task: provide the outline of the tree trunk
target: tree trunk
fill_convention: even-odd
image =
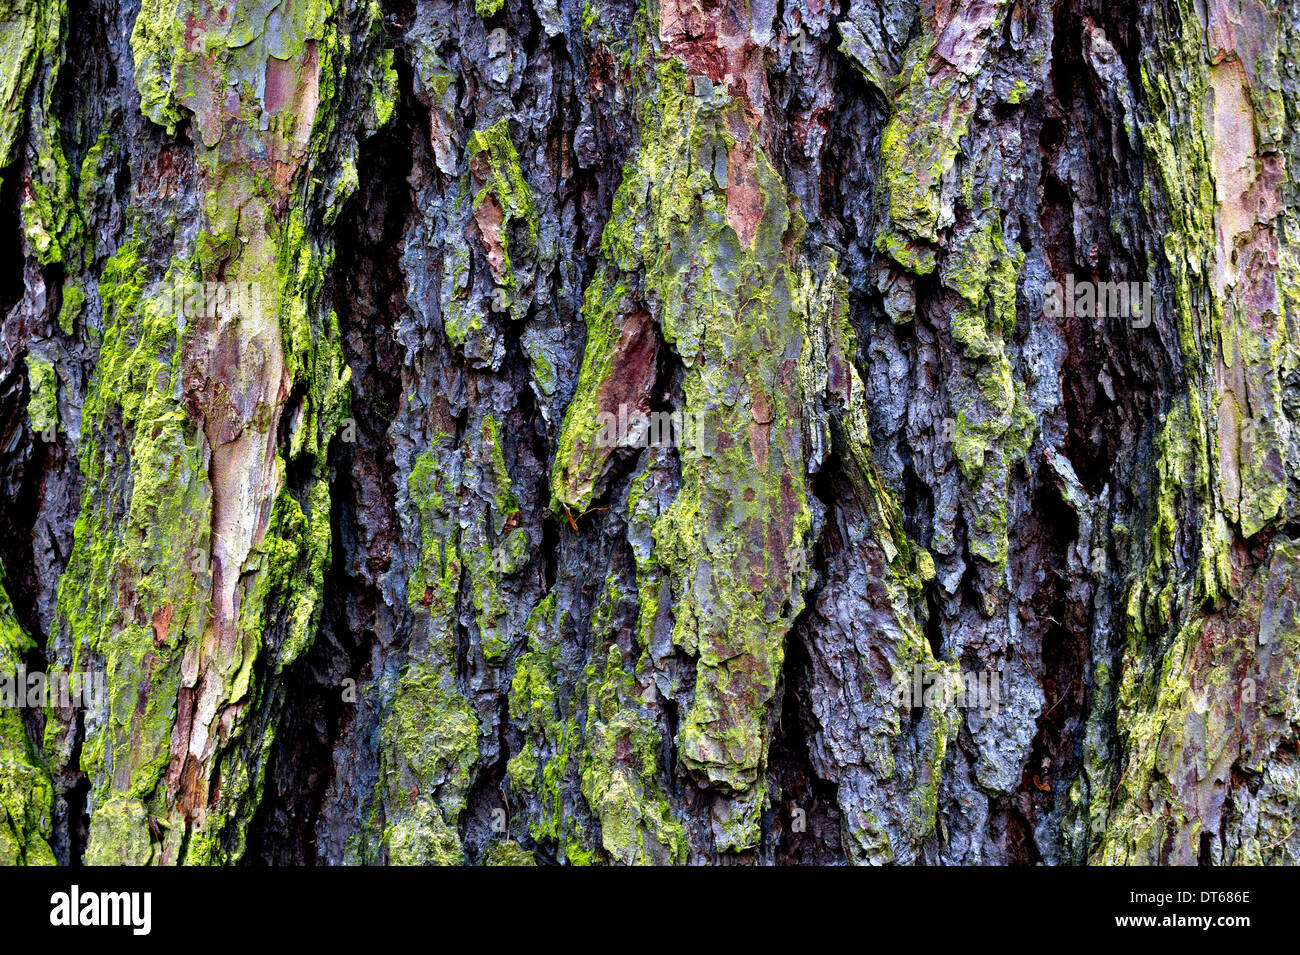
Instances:
[[[1300,4],[1292,0],[818,1],[278,0],[234,6],[184,0],[9,0],[0,32],[0,317],[0,671],[102,675],[103,692],[72,703],[0,708],[0,863],[1294,863],[1300,860],[1300,188]]]

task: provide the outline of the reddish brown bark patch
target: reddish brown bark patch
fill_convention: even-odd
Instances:
[[[658,350],[658,342],[653,321],[648,313],[639,310],[628,313],[613,355],[609,372],[597,393],[597,406],[600,411],[617,414],[621,405],[626,404],[628,409],[648,414],[651,388],[654,380]]]
[[[743,247],[752,247],[758,228],[764,213],[764,199],[756,174],[756,158],[751,136],[748,129],[736,130],[733,122],[733,134],[737,134],[735,142],[728,149],[727,161],[726,214],[729,226],[736,232]]]
[[[504,210],[495,196],[488,192],[474,211],[474,222],[487,257],[489,266],[494,279],[500,284],[505,278],[506,255],[502,234],[504,219]]]
[[[153,614],[152,625],[155,646],[160,647],[165,643],[170,632],[170,626],[174,611],[172,605],[164,605]]]

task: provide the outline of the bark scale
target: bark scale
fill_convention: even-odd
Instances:
[[[0,709],[0,863],[1293,863],[1300,852],[1300,370],[1297,4],[1248,0],[902,2],[507,0],[340,3],[335,0],[11,0],[0,28],[0,205],[9,215],[0,247],[0,670],[103,672],[108,693],[93,706]],[[624,427],[650,415],[674,428]]]

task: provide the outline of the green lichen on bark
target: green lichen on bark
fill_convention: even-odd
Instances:
[[[27,408],[29,421],[34,432],[40,434],[51,433],[58,428],[59,421],[58,406],[58,379],[56,369],[51,362],[36,354],[29,354],[26,359],[28,378],[29,398]]]
[[[1300,229],[1290,104],[1300,89],[1298,28],[1266,3],[1139,3],[1128,19],[1077,5],[870,3],[790,14],[758,4],[397,5],[280,0],[223,20],[199,0],[142,0],[128,44],[102,41],[133,9],[67,8],[66,0],[0,0],[0,162],[23,264],[2,317],[14,438],[0,463],[16,518],[37,489],[34,531],[5,550],[15,586],[0,581],[0,670],[26,663],[108,673],[103,711],[0,712],[0,862],[130,864],[274,862],[461,864],[1297,862],[1300,524]],[[1037,314],[1042,283],[1070,274],[1154,282],[1152,325]],[[258,286],[262,309],[232,316],[178,311],[177,282]],[[701,425],[690,445],[626,442],[605,417],[656,409]],[[953,694],[974,667],[1003,681],[1005,711],[974,712]]]
[[[428,653],[413,663],[399,681],[389,720],[385,725],[381,745],[391,759],[384,762],[382,784],[388,792],[388,820],[382,837],[391,863],[401,865],[458,864],[464,861],[456,826],[478,757],[476,713],[454,686],[454,671],[446,666],[447,643],[444,639],[436,649],[431,645]]]
[[[128,219],[131,236],[107,262],[98,287],[105,325],[96,372],[86,399],[80,464],[86,485],[72,553],[59,594],[59,627],[73,648],[74,661],[102,661],[109,677],[109,717],[91,726],[81,764],[92,782],[90,846],[141,845],[131,858],[165,863],[237,861],[257,805],[282,694],[267,691],[268,682],[295,662],[314,639],[330,549],[327,444],[348,409],[348,382],[334,317],[318,302],[333,252],[306,228],[309,207],[330,222],[356,181],[345,154],[334,177],[305,179],[298,175],[334,134],[347,37],[333,5],[296,5],[277,21],[252,28],[244,19],[206,27],[200,45],[180,41],[193,7],[180,3],[145,3],[131,35],[143,112],[165,127],[192,116],[202,218],[194,243],[170,258],[138,208]],[[218,280],[256,287],[258,308],[234,313],[176,313],[175,283]],[[361,73],[385,74],[384,58],[376,50],[378,9],[371,7],[369,43],[351,53]],[[276,437],[288,395],[298,396],[283,448]],[[98,169],[97,143],[83,162],[83,188]]]
[[[61,0],[10,0],[0,19],[0,142],[0,169],[9,164],[26,120],[29,150],[35,157],[30,178],[24,181],[21,197],[22,232],[31,253],[43,266],[64,265],[71,270],[83,262],[84,242],[82,215],[73,191],[71,173],[63,145],[63,137],[51,105],[65,54],[68,6]]]
[[[1293,570],[1300,555],[1300,547],[1289,541],[1277,541],[1256,575],[1244,586],[1240,602],[1226,613],[1188,620],[1162,660],[1160,671],[1149,688],[1125,682],[1119,697],[1119,728],[1129,741],[1130,756],[1095,858],[1106,864],[1135,864],[1161,857],[1174,864],[1193,864],[1201,853],[1201,832],[1217,834],[1233,809],[1226,798],[1233,772],[1265,773],[1286,745],[1300,711],[1300,593]],[[1255,808],[1253,830],[1238,851],[1256,862],[1297,862],[1288,822],[1300,790],[1285,772],[1267,792],[1263,805]]]
[[[621,864],[667,864],[684,862],[687,846],[684,832],[659,785],[661,741],[657,725],[645,711],[645,697],[655,694],[646,650],[635,665],[625,659],[623,649],[610,642],[602,660],[598,645],[585,672],[587,705],[581,775],[581,791],[600,825],[601,845],[610,861]],[[612,575],[607,579],[602,601],[593,615],[593,631],[611,636],[609,623],[615,604],[623,599]]]
[[[601,444],[601,412],[617,414],[617,409],[602,408],[601,393],[619,367],[615,362],[617,348],[630,305],[625,286],[610,286],[611,277],[608,270],[600,269],[584,293],[583,317],[586,327],[586,344],[577,390],[566,411],[556,450],[556,463],[551,475],[552,509],[566,506],[580,513],[587,509],[594,497],[614,449]]]
[[[982,224],[955,235],[953,246],[940,268],[941,281],[960,298],[951,318],[951,335],[962,354],[948,383],[951,391],[953,453],[965,482],[969,550],[1000,572],[1006,565],[1008,545],[1006,502],[1011,467],[1023,460],[1034,435],[1034,419],[1026,400],[1024,386],[1013,372],[1006,346],[1015,324],[1018,275],[1024,256],[1019,248],[1006,246],[997,209],[981,210]]]
[[[976,70],[988,38],[1000,23],[1004,4],[1001,0],[985,7],[967,43],[972,62],[955,67],[936,54],[936,36],[928,15],[922,14],[920,32],[907,47],[900,72],[889,85],[890,115],[882,134],[880,144],[883,223],[876,236],[875,246],[907,272],[919,275],[934,272],[940,230],[951,224],[951,210],[945,210],[942,192],[943,182],[952,172],[975,107],[970,84],[970,71]],[[878,70],[864,69],[865,73],[879,80]],[[852,30],[843,38],[851,46]]]
[[[624,279],[635,288],[684,366],[684,411],[703,421],[703,448],[682,456],[682,491],[654,528],[654,558],[667,569],[678,607],[673,640],[698,661],[694,698],[678,735],[682,762],[721,789],[736,794],[735,817],[724,824],[723,844],[740,850],[757,841],[771,702],[783,659],[785,634],[802,606],[804,546],[811,525],[803,481],[802,392],[796,374],[802,343],[802,318],[791,305],[791,260],[784,243],[797,244],[802,227],[740,104],[717,88],[708,96],[697,95],[679,60],[655,65],[641,113],[641,142],[614,200],[613,213],[601,239],[604,262],[620,277],[598,278],[585,309],[588,317],[610,315]],[[602,350],[614,336],[595,322],[575,407],[582,410],[566,418],[566,437],[584,427],[608,356]],[[590,498],[586,479],[565,490],[573,476],[595,471],[569,455],[553,475],[553,486],[581,501]]]
[[[955,77],[934,83],[924,69],[933,43],[933,36],[921,36],[911,44],[890,119],[881,137],[882,178],[889,225],[878,233],[875,247],[895,260],[904,270],[920,275],[934,271],[935,251],[925,245],[937,243],[941,216],[940,186],[943,177],[952,169],[958,152],[958,145],[969,123],[972,104],[957,97]]]
[[[1157,15],[1162,38],[1144,57],[1140,76],[1150,109],[1139,119],[1154,181],[1146,201],[1168,211],[1163,257],[1174,293],[1170,317],[1187,375],[1187,389],[1159,424],[1154,443],[1155,478],[1148,496],[1146,539],[1133,543],[1143,568],[1127,589],[1127,637],[1118,684],[1116,722],[1126,748],[1126,767],[1105,807],[1093,806],[1090,815],[1100,836],[1093,859],[1110,863],[1200,860],[1205,848],[1256,860],[1295,858],[1275,800],[1293,800],[1295,787],[1286,777],[1275,778],[1254,797],[1235,784],[1234,772],[1263,772],[1294,714],[1297,648],[1292,574],[1295,545],[1278,538],[1255,570],[1243,567],[1238,542],[1266,530],[1286,514],[1290,423],[1280,412],[1280,378],[1297,360],[1287,329],[1295,308],[1285,292],[1295,281],[1294,257],[1278,240],[1294,222],[1294,211],[1281,203],[1280,189],[1293,174],[1276,151],[1278,130],[1267,87],[1275,84],[1280,31],[1238,41],[1213,17],[1208,25],[1190,4],[1180,3]],[[1219,844],[1232,812],[1224,800],[1231,788],[1236,800],[1273,802],[1250,810],[1260,829],[1238,846]],[[1213,50],[1243,44],[1226,59]]]
[[[16,697],[23,689],[16,685],[13,701],[0,701],[0,865],[55,865],[56,861],[48,841],[52,835],[54,789],[45,760],[29,739],[22,716],[22,702]],[[17,619],[7,591],[4,570],[0,566],[0,678],[16,683],[23,653],[33,648],[33,643]]]
[[[82,767],[90,777],[97,801],[154,797],[168,762],[184,642],[201,640],[209,616],[204,606],[210,582],[192,570],[196,555],[207,551],[206,508],[211,495],[193,427],[177,401],[178,373],[173,363],[179,345],[174,317],[145,292],[146,272],[139,243],[127,243],[107,262],[99,290],[108,317],[97,372],[83,414],[84,441],[81,462],[85,491],[73,549],[59,592],[59,621],[72,640],[74,669],[89,669],[88,661],[102,661],[108,677],[108,719],[89,733],[82,750]],[[121,443],[132,465],[129,489],[124,493],[108,452]],[[154,808],[163,819],[170,815],[160,797]],[[131,575],[120,575],[119,567],[131,567]],[[151,674],[142,687],[139,674]]]
[[[588,865],[595,859],[596,845],[586,814],[578,812],[568,795],[579,772],[582,741],[578,696],[561,692],[561,638],[570,622],[552,592],[533,609],[527,621],[527,646],[517,659],[509,693],[509,713],[512,721],[521,728],[523,744],[506,765],[511,788],[532,794],[541,807],[541,815],[531,814],[527,824],[528,834],[535,842],[553,844],[563,860],[576,865]]]
[[[798,319],[790,314],[789,272],[781,247],[791,223],[784,187],[754,142],[740,142],[732,155],[731,139],[754,135],[741,123],[739,105],[704,103],[687,94],[685,73],[672,64],[661,67],[654,125],[646,131],[634,168],[626,173],[603,246],[625,273],[644,263],[646,296],[658,308],[661,330],[686,365],[685,411],[704,416],[704,454],[683,461],[683,491],[655,527],[656,558],[669,567],[679,605],[673,639],[698,659],[696,695],[678,737],[684,764],[741,793],[754,787],[765,759],[767,710],[783,657],[783,635],[802,605],[801,582],[793,568],[808,530],[799,424],[792,415],[802,402],[785,400],[781,369],[798,358]],[[727,197],[713,177],[714,162],[740,162],[746,148],[753,149],[762,213],[747,244],[727,222]],[[716,157],[707,165],[694,160],[708,150]],[[627,239],[638,233],[645,237],[635,248]],[[744,840],[757,836],[756,828],[745,831]]]
[[[58,46],[63,4],[46,0],[5,0],[0,7],[0,169],[8,166],[24,126],[27,95],[43,57],[48,56]]]
[[[419,532],[420,552],[406,585],[406,602],[414,617],[410,658],[391,692],[381,685],[375,688],[385,712],[380,742],[381,765],[379,839],[391,863],[452,864],[465,861],[457,827],[480,756],[481,734],[490,732],[457,674],[463,669],[457,640],[463,611],[470,609],[483,665],[499,668],[516,648],[516,637],[507,620],[503,581],[523,567],[531,553],[526,532],[515,527],[521,507],[512,489],[506,440],[499,416],[487,411],[477,414],[459,447],[451,434],[440,433],[432,445],[415,458],[404,497],[409,523]],[[480,490],[484,501],[469,493],[470,486]]]
[[[421,536],[420,558],[407,584],[407,601],[416,618],[411,656],[392,693],[380,738],[382,830],[377,834],[390,862],[397,864],[459,864],[465,860],[456,826],[478,758],[478,717],[457,683],[456,613],[463,565],[460,528],[452,516],[459,490],[447,478],[459,472],[449,435],[442,435],[437,444],[420,455],[408,478],[407,499]]]
[[[524,745],[509,761],[508,773],[512,789],[538,795],[546,811],[542,818],[530,820],[528,835],[538,843],[552,843],[569,863],[665,864],[684,861],[687,846],[684,832],[660,785],[662,738],[646,704],[653,694],[648,658],[644,651],[635,661],[618,645],[616,621],[630,606],[612,571],[606,580],[592,615],[593,646],[588,664],[580,671],[571,696],[562,691],[561,649],[556,638],[566,624],[552,593],[538,605],[528,621],[529,648],[517,661],[510,696],[511,718],[524,727]],[[578,812],[572,796],[579,791],[589,812]]]
[[[502,118],[490,126],[471,131],[464,146],[467,170],[461,179],[461,194],[456,208],[464,208],[483,253],[489,275],[494,285],[491,309],[521,320],[527,311],[519,296],[519,290],[530,282],[519,259],[521,249],[512,247],[512,233],[527,243],[529,253],[535,253],[539,239],[538,212],[522,170],[507,118]],[[479,307],[467,308],[462,300],[470,282],[471,251],[463,234],[461,225],[447,235],[453,252],[444,261],[444,326],[449,340],[462,349],[471,344],[470,353],[476,355],[488,316]]]

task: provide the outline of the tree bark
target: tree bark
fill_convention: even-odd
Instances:
[[[5,0],[0,123],[0,671],[102,673],[106,693],[85,705],[0,708],[0,863],[543,864],[547,863],[1272,864],[1300,862],[1300,188],[1300,5],[1290,0],[978,0],[974,2],[671,0],[265,0]]]

